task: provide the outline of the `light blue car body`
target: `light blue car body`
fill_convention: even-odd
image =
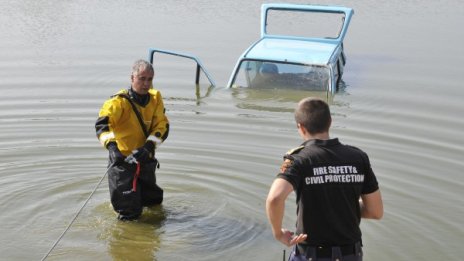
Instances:
[[[277,4],[263,4],[261,10],[261,38],[250,46],[239,58],[229,79],[227,87],[255,87],[274,88],[267,82],[259,86],[251,81],[256,79],[263,73],[263,69],[266,65],[279,66],[284,69],[283,71],[275,70],[278,78],[272,78],[273,83],[278,83],[278,88],[290,88],[295,87],[299,89],[314,91],[322,91],[330,93],[336,92],[343,73],[346,60],[343,48],[343,41],[354,12],[351,8],[336,6],[288,4]],[[303,12],[342,15],[343,23],[336,37],[307,37],[287,35],[269,34],[267,28],[269,11]],[[192,55],[173,51],[150,48],[148,58],[149,62],[154,63],[154,55],[158,53],[182,57],[196,61],[195,84],[199,84],[200,74],[202,70],[212,86],[216,86],[215,82],[197,57]],[[244,75],[238,84],[237,77],[239,72]]]
[[[351,8],[335,6],[309,5],[283,4],[263,4],[261,11],[261,38],[247,49],[238,60],[228,83],[227,87],[234,87],[234,82],[242,62],[249,60],[307,65],[313,65],[326,67],[330,72],[330,80],[328,84],[328,92],[335,92],[342,75],[345,62],[345,57],[343,49],[343,41],[347,31],[351,18],[354,13]],[[344,14],[344,20],[340,32],[336,38],[315,38],[296,36],[267,34],[267,18],[269,10],[330,13]]]

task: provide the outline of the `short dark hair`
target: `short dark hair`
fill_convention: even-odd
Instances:
[[[329,107],[327,103],[319,98],[309,97],[303,99],[299,102],[295,111],[295,121],[304,127],[310,134],[314,134],[321,133],[328,131],[331,123],[331,115]]]

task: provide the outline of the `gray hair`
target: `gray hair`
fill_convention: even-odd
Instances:
[[[143,71],[148,70],[154,73],[154,69],[152,65],[148,61],[142,59],[135,61],[135,62],[132,67],[132,75],[138,74],[139,72]]]

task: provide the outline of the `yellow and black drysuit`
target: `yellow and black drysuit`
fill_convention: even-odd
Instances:
[[[99,113],[95,126],[97,136],[103,146],[110,150],[110,155],[108,175],[111,202],[115,211],[119,213],[119,219],[134,219],[141,215],[142,207],[161,203],[163,198],[163,190],[156,183],[155,171],[158,163],[152,152],[148,161],[140,162],[140,165],[127,162],[123,159],[145,144],[150,144],[154,150],[168,137],[169,129],[169,121],[165,114],[164,104],[160,92],[152,88],[147,95],[140,95],[130,89],[119,91],[104,103]],[[112,146],[121,156],[122,160],[116,160],[111,154]],[[145,133],[134,109],[133,104],[138,111],[145,126]]]

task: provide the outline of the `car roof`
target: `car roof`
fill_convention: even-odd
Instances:
[[[340,6],[314,5],[286,4],[287,3],[271,3],[267,4],[262,4],[261,13],[261,38],[242,53],[237,62],[227,85],[231,87],[240,68],[243,60],[273,61],[276,62],[300,64],[320,66],[327,66],[337,61],[336,55],[343,54],[343,41],[352,17],[354,13],[353,9]],[[269,11],[298,12],[319,13],[340,14],[343,16],[341,29],[337,37],[307,37],[283,33],[283,35],[278,34],[267,33],[268,19],[268,15]]]
[[[338,6],[312,5],[282,4],[278,3],[262,4],[261,17],[261,39],[256,42],[242,54],[241,59],[271,60],[275,61],[315,65],[328,65],[332,57],[342,43],[354,11],[350,8]],[[288,11],[301,11],[319,13],[341,13],[345,15],[342,28],[337,38],[324,38],[306,37],[286,35],[276,35],[267,33],[267,18],[269,10]]]
[[[279,38],[270,37],[272,38],[262,38],[253,45],[243,54],[242,59],[264,60],[268,60],[291,63],[295,63],[317,65],[327,65],[339,44],[305,40],[299,40],[283,38],[277,37]]]
[[[302,11],[310,13],[329,13],[344,14],[343,24],[341,30],[337,38],[311,38],[324,42],[335,42],[339,43],[343,42],[344,38],[346,34],[352,17],[354,13],[353,9],[345,7],[339,6],[315,5],[286,4],[280,3],[270,3],[268,4],[263,4],[261,10],[261,38],[265,38],[272,35],[267,33],[267,25],[268,13],[270,10],[283,11]],[[300,39],[298,38],[307,39],[306,37],[302,37],[292,36],[287,35],[282,37]],[[277,35],[273,35],[277,37]]]

